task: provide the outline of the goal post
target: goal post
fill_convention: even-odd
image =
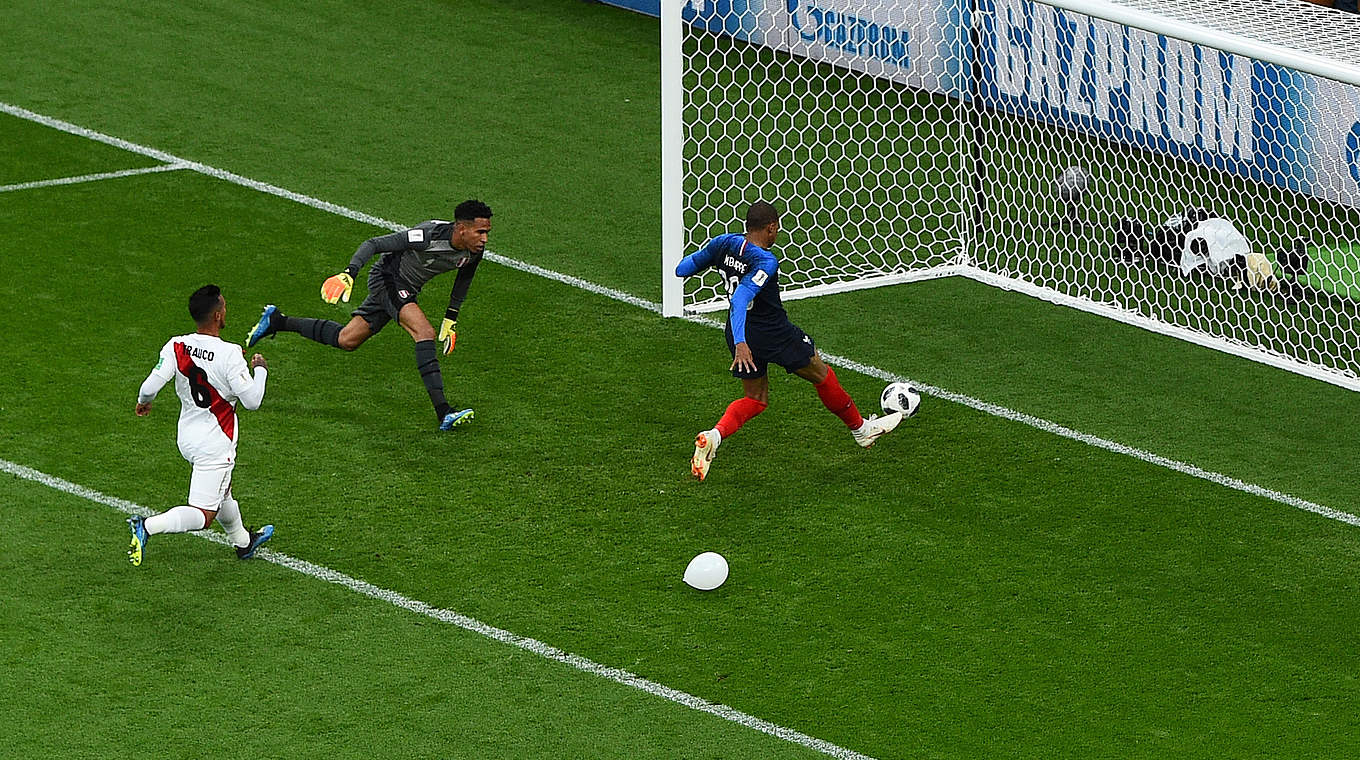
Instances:
[[[910,35],[929,26],[940,36],[939,45],[955,48],[961,44],[959,24],[923,19],[924,7],[884,7],[855,44],[874,49],[872,57],[837,53],[835,35],[825,40],[812,29],[826,17],[820,8],[789,7],[789,2],[704,1],[663,3],[663,38],[682,28],[682,49],[663,55],[663,93],[678,80],[683,97],[676,110],[663,112],[663,121],[680,120],[682,156],[669,158],[681,175],[683,250],[692,251],[717,234],[729,231],[750,203],[761,198],[778,202],[788,234],[780,245],[782,292],[790,299],[954,274],[962,249],[964,154],[958,150],[959,121],[965,116],[955,101],[935,97],[931,89],[956,91],[966,83],[958,68],[959,55],[940,58],[927,67],[910,65]],[[699,312],[725,308],[727,295],[718,277],[686,281],[682,309]],[[667,255],[664,274],[670,275],[679,255]],[[936,155],[923,161],[922,148]]]
[[[662,299],[663,315],[669,317],[682,316],[684,309],[684,295],[681,281],[673,274],[677,265],[684,255],[683,138],[683,63],[682,59],[683,25],[681,2],[663,0],[661,7],[661,152],[662,174]]]
[[[797,298],[957,274],[1356,389],[1360,381],[1360,18],[1289,0],[1173,2],[1169,0],[687,0],[663,0],[663,207],[663,308],[668,315],[725,309],[726,295],[718,279],[678,281],[672,274],[679,257],[738,224],[746,204],[764,198],[782,207],[787,233],[779,248],[785,297]],[[1196,218],[1169,232],[1187,211],[1225,219],[1246,244],[1234,262],[1215,254],[1203,266],[1187,269],[1186,240],[1217,224]],[[1136,223],[1138,250],[1130,250],[1126,226]]]

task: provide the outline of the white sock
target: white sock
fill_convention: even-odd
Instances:
[[[248,531],[244,528],[238,502],[233,495],[229,492],[220,507],[217,517],[218,521],[222,526],[232,544],[237,547],[242,547],[248,545],[250,540]]]
[[[182,505],[145,519],[144,526],[148,534],[175,533],[180,533],[203,529],[206,523],[204,512],[194,507]]]

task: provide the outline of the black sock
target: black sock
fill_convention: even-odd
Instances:
[[[294,318],[278,315],[276,319],[276,330],[280,331],[297,333],[306,338],[322,344],[339,348],[338,337],[343,326],[337,322],[328,320],[307,318]]]
[[[441,421],[452,410],[445,397],[439,362],[436,352],[435,341],[431,340],[415,342],[416,365],[434,407],[437,418]]]

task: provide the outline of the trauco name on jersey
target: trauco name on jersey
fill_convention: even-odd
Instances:
[[[184,345],[185,353],[189,356],[196,359],[202,359],[206,361],[212,361],[214,357],[215,352],[185,343]]]

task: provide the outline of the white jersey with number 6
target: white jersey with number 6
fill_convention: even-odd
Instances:
[[[235,402],[239,399],[248,409],[257,409],[262,401],[267,373],[264,367],[258,367],[252,377],[239,345],[227,342],[216,336],[194,333],[171,338],[161,349],[158,362],[142,386],[138,401],[148,403],[170,379],[174,377],[176,390],[181,402],[177,441],[181,453],[189,462],[234,461],[238,430]]]

